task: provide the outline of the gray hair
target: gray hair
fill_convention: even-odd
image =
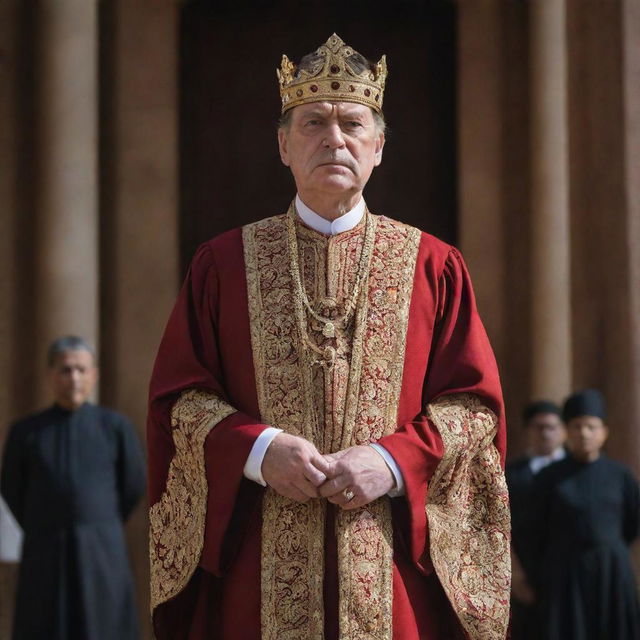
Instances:
[[[376,129],[378,133],[385,133],[386,129],[386,122],[383,113],[375,111],[373,108],[370,108],[373,116]],[[289,109],[281,115],[278,121],[278,129],[282,129],[288,133],[290,128],[293,109]]]
[[[50,344],[47,355],[47,363],[49,367],[52,367],[55,363],[58,356],[62,353],[69,351],[86,351],[92,355],[95,364],[96,358],[96,354],[94,348],[86,341],[82,338],[74,335],[66,335],[68,336],[59,337]]]

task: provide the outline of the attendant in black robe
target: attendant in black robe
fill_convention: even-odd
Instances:
[[[605,456],[600,452],[609,432],[604,424],[605,406],[601,395],[595,390],[586,390],[570,397],[565,404],[564,415],[567,425],[570,456],[540,472],[535,481],[535,522],[532,527],[533,545],[537,552],[536,588],[540,605],[540,640],[640,640],[640,613],[636,586],[628,547],[639,535],[640,496],[637,482],[629,469]]]
[[[527,433],[528,447],[527,454],[506,464],[506,477],[510,498],[512,535],[512,640],[539,640],[535,627],[536,616],[535,595],[530,576],[535,561],[527,545],[529,521],[531,516],[531,505],[535,475],[548,465],[565,457],[564,443],[566,438],[566,429],[562,420],[560,407],[550,401],[537,401],[526,405],[523,414],[523,424]]]
[[[87,344],[79,338],[68,337],[57,340],[51,347],[49,366],[55,402],[49,409],[16,422],[11,428],[3,456],[1,492],[25,534],[19,577],[13,635],[13,640],[138,640],[139,634],[132,579],[127,553],[123,524],[142,495],[144,488],[144,460],[134,428],[127,419],[115,412],[86,402],[97,378],[93,354]]]

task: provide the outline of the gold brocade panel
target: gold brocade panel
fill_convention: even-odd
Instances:
[[[287,216],[274,217],[243,228],[243,236],[255,371],[262,419],[267,423],[312,440],[323,454],[377,440],[397,428],[397,405],[401,383],[409,308],[421,231],[387,219],[367,214],[368,219],[350,231],[328,239],[296,222],[295,229],[301,278],[312,306],[324,316],[339,318],[353,289],[366,237],[366,224],[374,224],[373,250],[366,270],[367,278],[351,322],[336,327],[335,336],[323,336],[322,323],[304,314],[306,336],[301,335],[293,309],[299,309],[290,263]],[[263,638],[294,640],[322,638],[324,617],[322,595],[325,502],[317,499],[302,505],[268,490],[263,504],[262,555],[262,616]],[[391,639],[392,571],[392,534],[388,499],[380,499],[358,510],[340,512],[336,524],[340,580],[340,637],[356,640],[362,638]],[[329,346],[335,355],[329,363],[317,355]],[[315,351],[307,347],[304,340],[314,341]]]

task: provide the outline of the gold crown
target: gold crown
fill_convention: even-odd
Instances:
[[[386,56],[382,56],[372,71],[369,63],[363,56],[347,45],[334,33],[326,42],[317,49],[307,69],[299,68],[283,54],[281,68],[276,70],[279,81],[282,104],[282,113],[293,107],[304,103],[328,100],[333,101],[343,101],[359,103],[373,108],[377,112],[381,112],[384,91],[387,74]]]

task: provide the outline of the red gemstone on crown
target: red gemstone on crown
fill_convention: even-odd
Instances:
[[[340,85],[340,83],[338,82],[332,82],[331,86],[333,90],[335,90],[339,89]]]
[[[331,73],[336,74],[340,72],[340,67],[336,65],[332,65],[330,69]]]
[[[369,89],[365,89],[364,91],[364,95],[367,97],[369,97],[371,95],[371,91]]]
[[[318,86],[316,85],[311,85],[310,88],[311,92],[315,93],[316,92],[318,91]]]

